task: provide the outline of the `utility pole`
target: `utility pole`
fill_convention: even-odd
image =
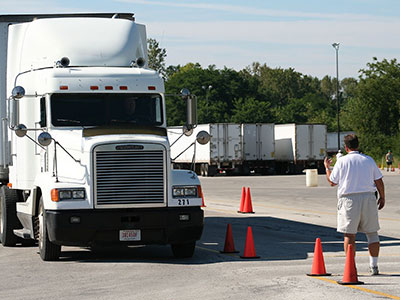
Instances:
[[[337,130],[338,148],[338,152],[340,149],[340,121],[339,117],[340,113],[340,105],[339,86],[339,78],[338,59],[339,43],[333,43],[332,45],[336,51],[336,80],[337,78],[336,87],[336,91],[337,109]]]

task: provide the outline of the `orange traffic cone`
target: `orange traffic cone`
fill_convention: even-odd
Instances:
[[[310,274],[306,274],[309,276],[329,276],[332,274],[326,272],[322,249],[321,242],[320,238],[317,238],[315,244],[314,255],[312,269]]]
[[[245,203],[246,191],[245,187],[243,187],[242,190],[241,198],[240,209],[239,208],[238,213],[242,213],[243,212]]]
[[[224,250],[219,252],[222,253],[237,253],[240,252],[235,250],[235,249],[233,237],[232,231],[231,224],[228,224],[227,227],[225,243]]]
[[[251,227],[249,226],[248,225],[245,247],[243,256],[239,256],[242,258],[248,259],[257,258],[261,258],[258,256],[256,256],[256,252],[255,252],[253,236]]]
[[[250,189],[248,186],[245,199],[243,211],[242,209],[241,213],[254,213],[252,206],[252,202],[250,193]]]
[[[355,262],[354,255],[353,245],[349,244],[348,247],[346,258],[345,267],[342,281],[337,281],[338,284],[345,285],[349,285],[364,284],[364,282],[358,281],[357,271]]]
[[[206,207],[204,200],[204,195],[202,191],[201,186],[198,186],[198,190],[199,196],[201,196],[202,200],[202,204],[201,207]]]

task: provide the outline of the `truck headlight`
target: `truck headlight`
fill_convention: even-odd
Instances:
[[[173,197],[197,197],[197,187],[195,186],[183,186],[179,187],[173,187]]]
[[[85,190],[73,190],[72,193],[72,198],[75,199],[84,199],[85,197]]]
[[[54,202],[58,202],[64,200],[84,200],[85,198],[85,190],[83,189],[52,189],[51,192],[51,200]]]
[[[59,190],[59,198],[60,200],[67,199],[71,199],[72,197],[72,191],[70,190]]]

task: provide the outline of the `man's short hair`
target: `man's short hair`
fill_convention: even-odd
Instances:
[[[354,150],[358,149],[359,145],[358,137],[354,134],[349,134],[344,137],[344,142],[347,147],[352,150]]]

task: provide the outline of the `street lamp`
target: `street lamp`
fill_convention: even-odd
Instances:
[[[333,43],[332,45],[336,52],[336,80],[337,78],[336,86],[336,90],[337,108],[337,129],[338,147],[338,152],[340,149],[340,128],[339,117],[340,111],[339,86],[339,82],[338,63],[338,59],[339,43]]]
[[[207,104],[206,111],[207,121],[208,123],[209,109],[209,102],[208,97],[209,99],[209,93],[213,87],[212,85],[207,86],[209,87],[203,86],[202,85],[202,89],[205,90],[206,94],[206,106]]]

